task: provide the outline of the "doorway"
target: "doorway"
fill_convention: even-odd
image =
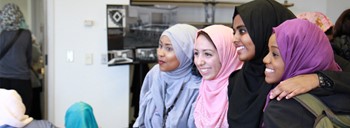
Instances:
[[[45,17],[44,0],[1,0],[0,3],[0,8],[1,10],[3,6],[8,3],[13,3],[19,6],[19,7],[22,12],[29,29],[33,35],[33,39],[35,39],[37,51],[39,53],[38,60],[39,58],[38,63],[34,69],[38,72],[38,73],[39,74],[34,76],[40,80],[34,84],[33,89],[34,93],[33,97],[34,103],[32,110],[35,109],[33,115],[35,119],[47,119],[47,109],[46,111],[47,102],[46,98],[47,92],[47,86],[46,82],[47,80],[45,79],[47,75],[45,68],[46,67],[45,58],[47,46],[47,42],[45,38],[46,37],[45,30],[46,32],[45,25],[46,27]]]

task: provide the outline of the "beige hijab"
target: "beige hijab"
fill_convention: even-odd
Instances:
[[[29,115],[24,115],[26,109],[19,94],[14,90],[12,90],[0,89],[0,126],[7,125],[14,127],[23,127],[29,123],[34,119],[28,116]]]

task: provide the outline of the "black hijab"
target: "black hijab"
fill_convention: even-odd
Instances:
[[[228,122],[230,127],[247,128],[256,128],[261,126],[261,121],[264,107],[267,95],[272,88],[272,86],[266,83],[264,74],[265,66],[263,63],[263,59],[268,52],[268,40],[272,32],[272,28],[277,26],[286,20],[294,18],[296,17],[292,12],[282,5],[274,0],[254,0],[235,8],[234,17],[239,14],[240,15],[255,46],[255,55],[253,59],[245,62],[241,70],[237,72],[232,73],[230,77],[228,91],[229,97]]]

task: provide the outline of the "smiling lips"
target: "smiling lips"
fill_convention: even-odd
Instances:
[[[246,47],[242,45],[243,46],[236,46],[237,53],[240,54],[241,54],[241,51],[246,48]]]
[[[199,69],[201,74],[203,75],[207,74],[209,69],[207,68],[201,68]]]
[[[246,47],[242,46],[237,46],[236,50],[238,51],[244,49]]]
[[[265,71],[265,73],[271,73],[276,72],[274,70],[270,68],[266,68]]]

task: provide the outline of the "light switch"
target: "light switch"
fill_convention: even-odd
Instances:
[[[88,27],[90,27],[94,25],[94,21],[92,20],[84,20],[84,25]]]
[[[85,63],[86,65],[90,65],[93,64],[93,54],[91,53],[89,53],[85,55]]]
[[[74,52],[71,50],[67,50],[66,57],[66,61],[70,63],[73,63],[74,59]]]
[[[101,64],[107,64],[108,62],[108,58],[107,54],[101,54]]]

